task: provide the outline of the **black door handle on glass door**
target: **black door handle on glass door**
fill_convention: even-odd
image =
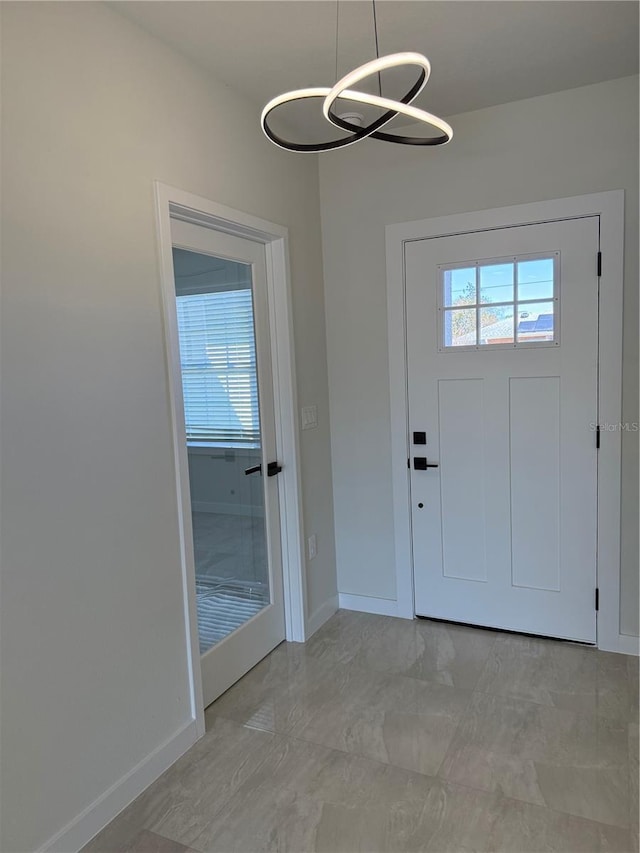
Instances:
[[[282,471],[282,466],[277,463],[277,460],[272,462],[268,463],[267,470],[267,476],[271,477],[276,475]],[[259,472],[262,473],[262,465],[256,465],[244,470],[245,475],[248,475]]]

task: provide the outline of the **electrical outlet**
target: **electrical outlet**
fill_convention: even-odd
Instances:
[[[316,534],[312,534],[308,539],[308,557],[310,560],[316,557],[317,553],[317,539]]]

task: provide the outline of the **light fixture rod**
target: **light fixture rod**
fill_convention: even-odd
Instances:
[[[376,7],[375,0],[372,0],[373,21],[374,25],[375,51],[376,49],[376,59],[379,59],[379,52],[378,33],[377,22]],[[378,81],[378,94],[382,97],[381,74],[379,71],[377,75]]]
[[[335,79],[338,80],[338,48],[339,26],[339,4],[340,0],[336,0],[336,23],[335,46]]]

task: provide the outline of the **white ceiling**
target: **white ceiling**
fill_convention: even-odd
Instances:
[[[414,49],[427,55],[432,63],[432,77],[416,104],[444,116],[638,73],[638,2],[610,0],[415,0],[380,0],[376,3],[380,54]],[[360,0],[300,0],[176,0],[156,2],[121,0],[110,5],[253,101],[258,109],[274,95],[293,88],[333,85],[336,74],[336,12],[339,11],[338,70],[340,75],[375,55],[371,1]],[[323,118],[316,124],[317,101],[312,103],[314,114],[290,114],[291,121],[304,120],[313,128],[325,126]],[[399,79],[389,81],[389,86],[399,85]]]

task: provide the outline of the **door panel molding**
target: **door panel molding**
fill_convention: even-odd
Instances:
[[[414,618],[413,563],[411,538],[408,458],[410,447],[408,428],[407,346],[405,310],[405,290],[404,247],[406,242],[502,228],[594,216],[600,216],[600,248],[603,260],[599,304],[599,374],[598,405],[599,423],[620,423],[621,411],[624,190],[607,192],[452,215],[390,225],[386,226],[387,289],[393,496],[397,595],[397,614],[405,618]],[[597,622],[597,645],[604,650],[638,654],[638,639],[620,634],[620,515],[621,431],[609,431],[602,440],[598,458],[598,543],[597,554],[600,607]]]
[[[190,701],[192,717],[196,721],[198,737],[205,733],[195,588],[195,571],[189,527],[190,500],[186,444],[184,433],[178,334],[174,318],[175,289],[172,254],[171,218],[177,219],[263,244],[265,248],[269,319],[272,335],[272,355],[277,458],[285,463],[279,479],[279,494],[286,640],[303,642],[307,636],[302,515],[299,444],[297,430],[297,402],[287,228],[219,204],[160,182],[155,182],[155,200],[162,303],[165,332],[167,373],[171,411],[177,506],[180,529],[180,546],[188,662],[191,691]]]

